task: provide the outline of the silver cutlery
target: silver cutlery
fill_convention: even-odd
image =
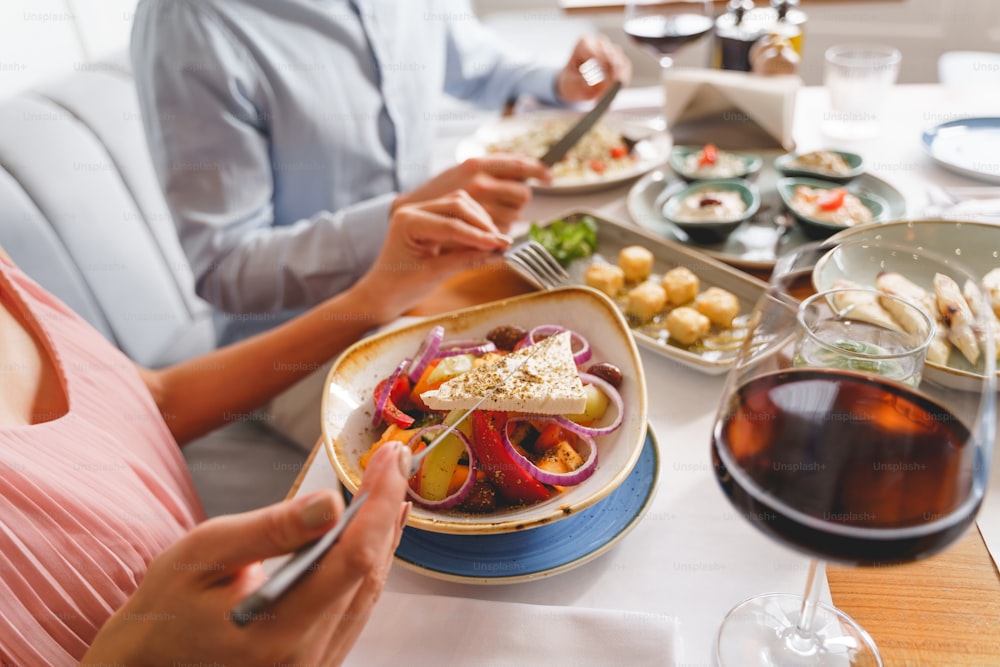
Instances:
[[[1000,188],[992,188],[984,186],[969,186],[943,187],[935,185],[930,185],[926,188],[929,204],[924,211],[925,216],[936,217],[988,221],[1000,221]]]
[[[943,187],[942,190],[957,202],[963,201],[969,199],[1000,199],[1000,186],[954,186],[950,187]]]
[[[550,290],[569,283],[570,276],[554,256],[541,244],[534,240],[527,240],[513,246],[504,253],[504,257],[508,265],[529,282],[541,290]]]
[[[565,135],[554,144],[547,151],[540,159],[545,165],[552,166],[561,160],[597,122],[604,115],[622,86],[621,81],[615,81],[610,88],[591,110],[586,113]]]
[[[580,65],[578,70],[588,86],[594,87],[605,80],[605,74],[603,68],[596,58],[589,58]]]

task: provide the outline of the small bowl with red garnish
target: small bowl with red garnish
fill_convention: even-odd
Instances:
[[[825,238],[847,228],[888,221],[889,209],[887,202],[877,195],[856,188],[818,179],[798,177],[789,177],[777,180],[776,188],[785,205],[800,224],[805,234],[814,239]]]
[[[761,168],[763,163],[762,157],[753,154],[736,152],[720,149],[713,143],[696,146],[675,146],[671,151],[669,162],[672,169],[682,178],[687,181],[710,181],[740,178],[753,178]]]

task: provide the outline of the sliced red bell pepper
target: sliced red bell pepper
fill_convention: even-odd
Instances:
[[[405,376],[401,376],[396,379],[385,401],[381,416],[387,424],[394,424],[404,429],[409,428],[414,423],[415,419],[402,411],[397,405],[408,400],[411,389],[409,380]],[[376,405],[383,392],[388,379],[388,377],[375,387],[374,394]]]
[[[845,188],[835,188],[824,191],[817,199],[817,205],[821,210],[830,211],[836,210],[842,206],[847,192]]]
[[[500,430],[506,426],[507,416],[505,412],[475,410],[471,416],[473,431],[472,447],[482,470],[504,500],[512,504],[532,504],[549,498],[552,494],[552,490],[539,482],[515,461],[504,447]]]
[[[703,166],[714,165],[718,159],[718,150],[716,145],[709,143],[702,150],[699,157],[699,166]]]

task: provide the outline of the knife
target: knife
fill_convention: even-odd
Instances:
[[[262,612],[292,588],[306,572],[310,571],[324,554],[334,545],[367,498],[367,491],[358,494],[333,527],[319,539],[297,551],[275,571],[269,579],[235,606],[229,613],[230,620],[239,627],[244,627],[256,619],[263,617]],[[488,400],[532,358],[543,348],[548,346],[537,343],[526,357],[520,361],[496,384],[441,433],[421,452],[413,456],[409,476],[416,473],[424,457]]]
[[[592,109],[583,116],[566,134],[553,145],[548,150],[540,159],[544,164],[551,167],[565,156],[568,152],[596,123],[604,114],[621,88],[621,81],[616,80],[611,87]]]

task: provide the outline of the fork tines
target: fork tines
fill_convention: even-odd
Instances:
[[[589,58],[580,65],[578,69],[588,86],[594,86],[605,80],[605,74],[603,68],[595,58]]]
[[[505,258],[510,266],[526,279],[540,289],[547,290],[566,284],[570,281],[570,276],[548,250],[535,240],[528,240],[511,247],[505,254]]]

